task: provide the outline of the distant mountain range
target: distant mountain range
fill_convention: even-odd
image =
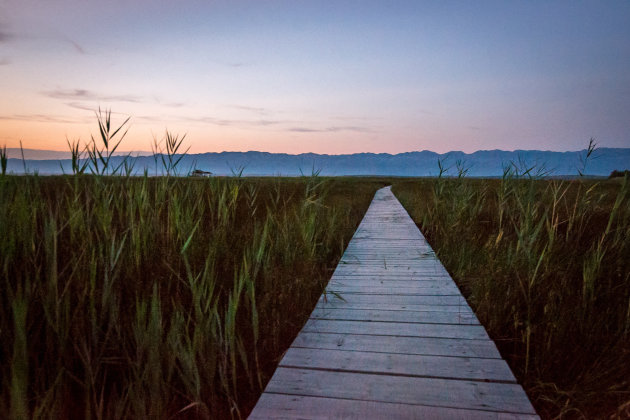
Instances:
[[[309,153],[294,155],[279,153],[255,152],[231,152],[192,154],[184,156],[178,168],[180,173],[185,175],[195,169],[211,172],[216,175],[232,175],[238,173],[247,176],[290,176],[309,175],[314,172],[327,176],[355,175],[360,176],[374,175],[393,176],[436,176],[439,172],[438,161],[447,170],[445,175],[457,175],[460,168],[466,170],[468,176],[482,177],[501,176],[506,167],[511,166],[522,171],[531,167],[533,173],[555,176],[574,176],[581,170],[588,176],[607,176],[614,170],[630,169],[630,148],[600,148],[584,163],[586,151],[557,152],[533,150],[504,151],[500,150],[484,150],[468,154],[457,151],[441,154],[428,151],[420,151],[395,154],[362,153],[341,155],[330,155]],[[28,172],[37,172],[41,174],[58,174],[72,172],[68,153],[37,150],[25,151],[25,161],[15,156],[14,149],[9,154],[8,172],[23,173],[25,165]],[[159,158],[156,171],[156,159],[146,152],[134,152],[134,173],[141,174],[146,170],[151,174],[159,173],[161,165]],[[112,157],[112,164],[117,165],[122,162],[123,156]],[[40,159],[51,156],[55,158]]]
[[[6,148],[8,158],[22,159],[22,154],[26,160],[56,160],[71,159],[71,151],[57,151],[37,149],[30,149],[26,148],[22,149],[18,148]],[[145,156],[152,155],[152,152],[144,151],[121,151],[115,153],[115,155],[124,156],[131,154],[133,156],[138,156],[142,155]]]

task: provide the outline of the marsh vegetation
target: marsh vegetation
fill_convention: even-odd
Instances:
[[[0,182],[0,261],[1,275],[0,412],[11,413],[14,417],[77,418],[148,417],[238,415],[254,398],[315,303],[381,181],[361,183],[346,180],[296,179],[206,179],[155,177],[110,177],[86,175],[59,177],[1,177]]]
[[[54,177],[0,175],[0,202],[0,412],[15,418],[211,418],[239,417],[251,407],[281,355],[310,312],[376,190],[384,181],[325,180],[315,175],[289,179],[201,178],[176,177],[183,137],[167,134],[164,143],[155,142],[156,158],[163,166],[163,176],[131,176],[132,160],[113,167],[110,158],[124,136],[125,124],[113,126],[109,113],[99,113],[99,136],[82,149],[77,142],[68,142],[73,154],[73,174]]]
[[[516,166],[507,169],[503,179],[486,180],[461,177],[403,181],[394,184],[393,190],[420,228],[467,298],[471,306],[543,417],[606,417],[619,414],[620,418],[630,415],[630,200],[628,178],[604,181],[580,179],[570,181],[541,179],[518,171]]]
[[[284,352],[309,315],[377,189],[389,184],[445,264],[543,417],[569,416],[630,415],[630,199],[628,177],[606,180],[547,180],[509,167],[501,180],[466,179],[464,166],[459,166],[459,176],[427,179],[323,178],[316,175],[293,178],[240,178],[195,178],[177,177],[183,138],[167,133],[163,142],[154,141],[155,160],[163,166],[162,176],[134,176],[132,159],[113,167],[110,159],[123,137],[125,123],[115,129],[108,113],[99,113],[99,136],[82,149],[78,142],[68,142],[72,153],[72,174],[52,177],[6,175],[6,152],[0,149],[0,412],[15,418],[238,418],[248,414]]]

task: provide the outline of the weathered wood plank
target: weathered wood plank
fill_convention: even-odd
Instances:
[[[409,376],[428,377],[452,379],[498,381],[516,383],[515,379],[506,363],[501,359],[474,358],[425,355],[394,354],[368,351],[353,351],[334,349],[320,349],[298,348],[291,347],[286,353],[279,366],[286,367],[332,369],[336,371],[343,371],[367,373],[391,374]]]
[[[302,331],[309,332],[380,335],[397,336],[424,337],[456,338],[465,339],[489,339],[483,326],[477,325],[431,324],[379,322],[351,321],[342,321],[318,319],[309,319],[305,325]]]
[[[426,280],[422,281],[418,280],[397,280],[382,278],[375,278],[367,279],[363,277],[353,278],[343,278],[333,277],[328,284],[328,288],[349,287],[372,287],[374,286],[387,287],[391,289],[415,287],[420,288],[445,290],[459,292],[459,290],[455,284],[449,279],[445,277],[440,279]]]
[[[344,268],[338,268],[335,272],[335,276],[346,276],[381,277],[395,279],[419,279],[423,277],[446,277],[448,273],[442,270],[430,268],[410,267],[389,267],[386,269],[382,267],[375,267],[369,268],[361,266],[352,266],[346,265]]]
[[[298,418],[306,420],[338,419],[343,420],[380,420],[384,419],[397,420],[424,420],[428,419],[457,420],[465,419],[476,420],[534,420],[538,416],[450,408],[356,400],[265,393],[258,402],[256,412],[248,418],[253,420],[276,419],[293,419]]]
[[[337,349],[391,353],[463,357],[471,357],[500,359],[501,357],[494,343],[490,340],[479,340],[425,337],[398,337],[394,340],[391,336],[323,333],[317,333],[301,332],[294,341],[291,347],[298,347],[322,349]]]
[[[414,266],[408,265],[386,265],[386,263],[381,262],[377,265],[355,264],[349,264],[339,265],[337,270],[340,274],[383,275],[399,275],[404,276],[440,274],[448,274],[446,271],[439,267],[426,264],[427,265],[421,265],[419,264]]]
[[[383,295],[373,294],[369,295],[346,293],[342,294],[340,298],[329,293],[327,297],[330,301],[336,299],[350,303],[364,303],[398,305],[437,305],[452,306],[455,308],[468,306],[465,300],[461,295],[439,296],[419,296],[397,295]],[[324,295],[320,300],[324,300]]]
[[[396,286],[373,284],[375,285],[356,285],[333,283],[329,284],[326,291],[339,293],[343,296],[350,293],[355,294],[363,294],[398,295],[402,294],[410,296],[455,296],[459,295],[459,291],[456,286],[452,285],[432,286],[427,287],[423,286]]]
[[[413,272],[424,274],[439,273],[448,273],[443,266],[439,265],[432,261],[428,260],[415,262],[411,264],[395,264],[393,263],[388,265],[386,260],[382,260],[378,261],[374,261],[371,263],[364,263],[353,261],[342,262],[337,266],[336,271],[343,271],[368,275],[373,274],[399,274],[406,275],[413,274]]]
[[[357,280],[362,279],[366,280],[389,281],[411,281],[420,283],[424,281],[452,281],[451,277],[446,273],[409,274],[411,273],[397,274],[391,273],[381,274],[377,273],[367,274],[360,274],[336,272],[332,275],[332,279],[349,280]]]
[[[536,414],[519,384],[493,383],[433,378],[407,377],[316,370],[279,367],[266,388],[268,392],[318,397],[339,398],[409,404],[428,405],[439,407],[460,408],[504,412],[518,414]]]
[[[412,277],[408,276],[378,276],[376,275],[372,276],[364,275],[360,276],[339,274],[335,273],[331,279],[331,284],[335,284],[335,282],[344,282],[348,283],[357,281],[362,282],[377,282],[383,285],[390,285],[396,283],[400,285],[410,285],[410,283],[420,286],[424,286],[432,284],[452,284],[452,279],[448,276],[445,275],[419,276]]]
[[[316,307],[310,317],[314,319],[347,320],[353,320],[358,321],[365,320],[387,322],[427,323],[448,324],[478,325],[479,322],[473,313],[463,313],[427,311],[406,311],[367,309],[348,309],[347,307],[339,308],[326,308]]]
[[[386,272],[395,271],[406,273],[411,270],[420,272],[421,271],[427,271],[429,272],[438,270],[442,271],[441,267],[437,265],[434,261],[429,260],[423,261],[416,261],[412,263],[397,262],[393,261],[388,262],[386,258],[379,260],[372,260],[368,261],[354,260],[349,260],[341,261],[338,267],[339,270],[351,270],[357,272]]]
[[[343,301],[330,294],[325,298],[321,298],[316,307],[323,309],[334,308],[378,310],[393,310],[408,311],[431,312],[446,312],[466,315],[472,313],[471,307],[462,305],[461,306],[451,305],[421,305],[399,304],[394,304],[367,302],[353,302]]]

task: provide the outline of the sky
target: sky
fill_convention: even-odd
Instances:
[[[581,150],[593,136],[600,147],[630,147],[630,1],[395,1],[294,1],[29,0],[0,0],[0,146],[67,150],[67,139],[85,142],[98,133],[95,110],[110,109],[115,125],[130,117],[129,130],[120,150],[150,150],[154,139],[161,140],[166,130],[185,137],[191,153],[251,150],[297,154],[307,152],[334,154],[367,152],[392,153],[426,150],[438,152],[501,149]]]

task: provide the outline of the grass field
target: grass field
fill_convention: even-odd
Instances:
[[[250,408],[260,392],[262,381],[270,376],[283,350],[287,347],[314,305],[377,188],[384,185],[382,181],[324,180],[317,178],[279,179],[214,179],[84,176],[59,177],[9,176],[0,177],[0,264],[1,274],[0,315],[0,411],[16,418],[28,417],[61,418],[224,417]]]
[[[165,177],[133,176],[133,161],[112,169],[110,158],[120,143],[122,130],[111,127],[109,112],[98,114],[101,143],[93,139],[83,160],[78,143],[69,144],[73,157],[73,175],[50,177],[6,175],[6,151],[0,153],[0,412],[11,418],[237,418],[248,414],[283,353],[308,317],[378,187],[394,183],[393,191],[422,229],[544,418],[630,416],[630,199],[628,178],[603,181],[542,180],[507,171],[503,179],[489,180],[441,177],[430,179],[338,178],[189,178],[175,177],[183,138],[168,133],[164,143],[155,145]]]
[[[393,191],[412,216],[460,287],[543,418],[564,417],[608,418],[615,415],[624,418],[630,417],[630,199],[628,178],[596,182],[587,180],[564,181],[556,180],[519,179],[507,172],[503,179],[491,180],[448,178],[396,182]]]
[[[50,177],[0,176],[0,266],[2,270],[0,368],[0,411],[19,417],[69,418],[237,416],[248,413],[282,353],[309,314],[377,188],[393,181],[394,190],[451,272],[543,417],[611,414],[628,408],[630,367],[630,217],[628,187],[624,181],[569,181],[505,178],[501,180],[454,179],[394,180],[359,178],[208,178],[138,177],[89,175]]]

